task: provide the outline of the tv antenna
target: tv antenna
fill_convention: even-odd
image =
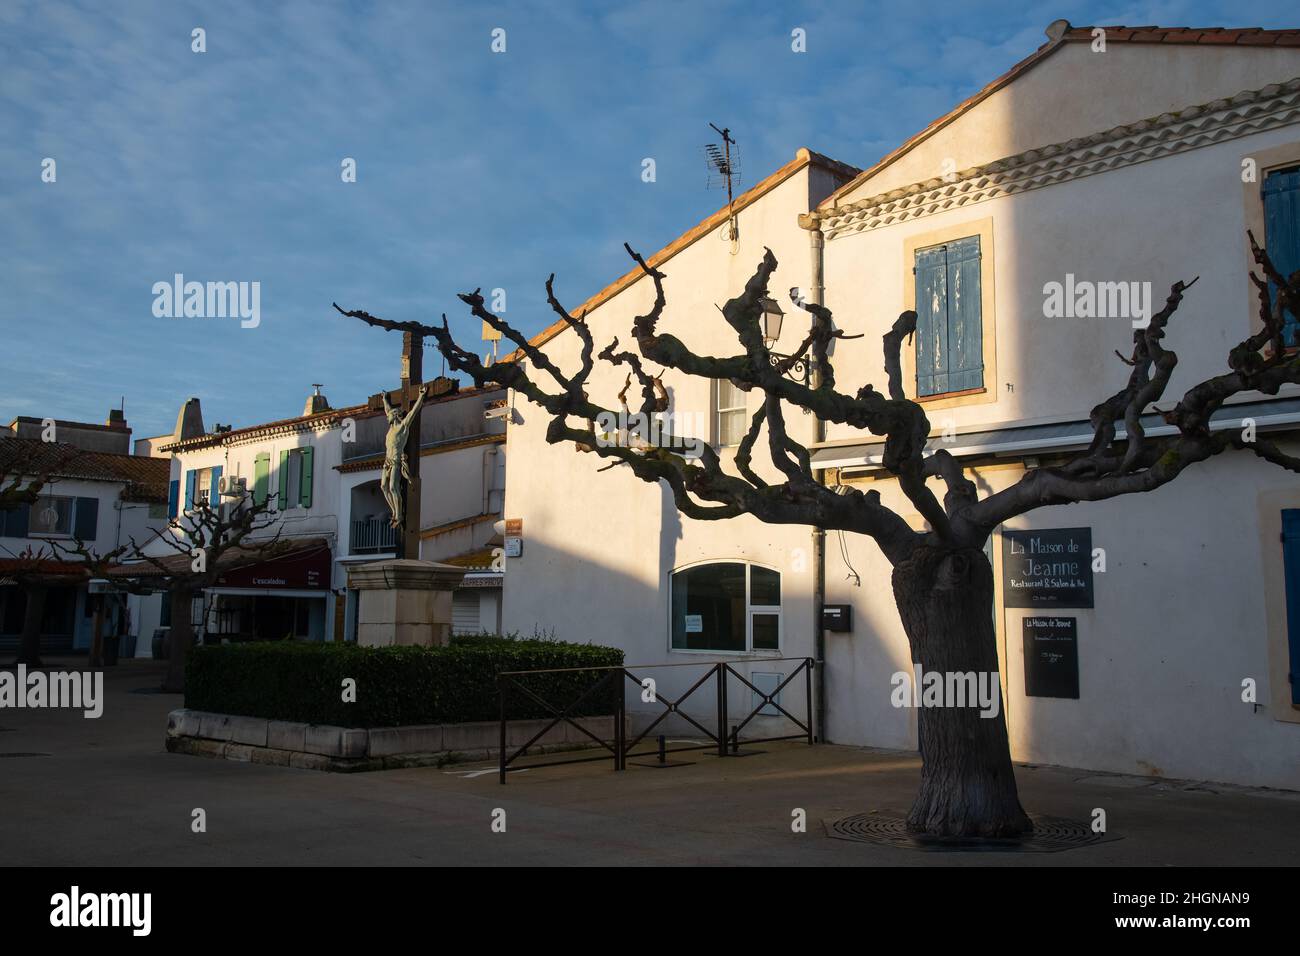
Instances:
[[[731,136],[729,128],[720,128],[713,123],[708,124],[722,137],[722,144],[711,143],[704,146],[704,150],[709,171],[707,188],[719,188],[725,184],[728,194],[728,227],[723,237],[735,242],[737,238],[737,225],[733,210],[734,200],[734,187],[740,183],[740,155],[737,143]]]

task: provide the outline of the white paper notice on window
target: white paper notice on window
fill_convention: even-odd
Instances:
[[[691,615],[685,615],[685,633],[702,633],[703,628],[702,621],[702,615]]]

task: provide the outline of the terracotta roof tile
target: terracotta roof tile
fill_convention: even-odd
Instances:
[[[1237,45],[1248,45],[1271,46],[1276,45],[1279,38],[1277,34],[1272,32],[1266,33],[1262,32],[1245,34],[1241,35],[1237,41]]]
[[[224,432],[204,434],[161,446],[161,451],[186,451],[255,437],[281,429],[290,429],[310,424],[319,427],[332,427],[346,417],[364,418],[382,414],[381,409],[371,409],[367,403],[334,409],[314,414],[283,419],[244,427]],[[501,391],[500,386],[489,386],[481,388],[473,386],[461,388],[458,382],[456,390],[426,400],[425,407],[442,403],[466,399],[490,392]]]
[[[0,558],[0,581],[10,580],[17,577],[60,575],[85,577],[88,573],[84,565],[77,561],[66,561],[48,558],[20,558]]]
[[[58,478],[123,482],[126,486],[122,494],[126,500],[166,502],[171,461],[151,457],[88,451],[66,443],[43,442],[30,439],[0,438],[0,472],[21,473],[34,476],[47,475]]]
[[[1163,42],[1169,31],[1154,30],[1136,30],[1124,39],[1128,42]],[[1107,39],[1111,39],[1108,34]]]
[[[1201,33],[1195,42],[1200,45],[1230,45],[1236,43],[1237,32],[1219,31],[1206,31]]]
[[[440,563],[471,569],[490,570],[495,556],[492,548],[481,548],[466,552],[453,557],[442,559]]]
[[[422,445],[419,453],[421,457],[462,450],[482,445],[497,444],[506,442],[506,433],[484,433],[471,436],[454,438],[427,445]],[[343,473],[378,469],[383,465],[384,453],[377,453],[355,458],[347,459],[333,467]]]
[[[1267,46],[1280,45],[1293,46],[1300,37],[1300,29],[1269,30],[1258,27],[1182,27],[1174,28],[1151,26],[1100,25],[1106,32],[1106,42],[1195,44]],[[1062,37],[1066,41],[1091,41],[1094,26],[1069,28]]]

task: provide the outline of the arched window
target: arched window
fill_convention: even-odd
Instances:
[[[738,652],[780,650],[781,641],[781,576],[777,571],[751,563],[736,561],[698,564],[677,570],[671,575],[671,649],[676,650]]]

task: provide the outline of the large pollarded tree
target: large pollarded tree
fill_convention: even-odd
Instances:
[[[810,331],[793,357],[772,359],[761,332],[761,303],[778,262],[769,250],[741,294],[727,302],[721,313],[737,335],[740,351],[727,357],[702,356],[657,326],[666,304],[662,273],[627,248],[656,289],[650,312],[635,318],[631,332],[640,354],[620,349],[617,337],[598,355],[585,316],[572,317],[554,296],[552,275],[546,284],[548,304],[581,339],[580,367],[568,373],[487,307],[478,291],[460,296],[474,314],[513,342],[527,361],[484,365],[475,354],[455,344],[444,315],[441,327],[382,319],[359,310],[345,313],[374,325],[433,336],[452,369],[468,374],[480,386],[491,383],[513,389],[549,413],[549,443],[569,443],[626,466],[647,483],[667,483],[682,514],[698,520],[723,520],[747,513],[763,521],[861,533],[875,540],[892,567],[891,585],[914,660],[927,672],[997,672],[998,663],[993,622],[994,578],[983,548],[998,524],[1044,506],[1099,500],[1158,489],[1192,465],[1228,449],[1243,449],[1296,472],[1300,462],[1261,436],[1210,430],[1210,417],[1230,397],[1250,391],[1273,395],[1285,383],[1300,383],[1300,359],[1285,353],[1284,313],[1300,316],[1300,272],[1282,277],[1250,235],[1252,254],[1263,275],[1250,274],[1260,296],[1260,330],[1228,352],[1228,371],[1195,385],[1162,417],[1178,431],[1169,437],[1146,437],[1139,418],[1163,398],[1178,357],[1163,345],[1167,327],[1191,282],[1175,282],[1165,304],[1144,329],[1135,330],[1127,384],[1091,411],[1091,447],[1063,465],[1029,468],[1015,484],[981,498],[959,462],[945,450],[926,451],[931,428],[922,406],[904,396],[899,349],[915,330],[916,312],[903,312],[883,338],[885,393],[867,385],[852,395],[838,391],[828,346],[839,336],[828,308],[800,301],[811,318]],[[908,828],[937,835],[1008,836],[1025,832],[1032,826],[1019,803],[1003,713],[986,719],[975,706],[920,709],[921,787],[908,816]],[[736,452],[734,475],[706,443],[695,460],[668,446],[601,440],[597,427],[620,414],[591,401],[585,388],[596,358],[627,368],[641,388],[640,414],[649,419],[664,408],[662,386],[644,369],[643,360],[689,375],[729,380],[743,390],[758,390],[764,398]],[[916,531],[874,491],[834,490],[817,480],[808,449],[790,437],[783,416],[787,404],[811,412],[819,418],[884,436],[883,464],[928,526]],[[752,453],[765,435],[767,453],[784,480],[774,485],[752,469]],[[820,375],[808,386],[783,374],[798,359],[812,359]],[[928,483],[933,478],[946,490],[941,501]]]

